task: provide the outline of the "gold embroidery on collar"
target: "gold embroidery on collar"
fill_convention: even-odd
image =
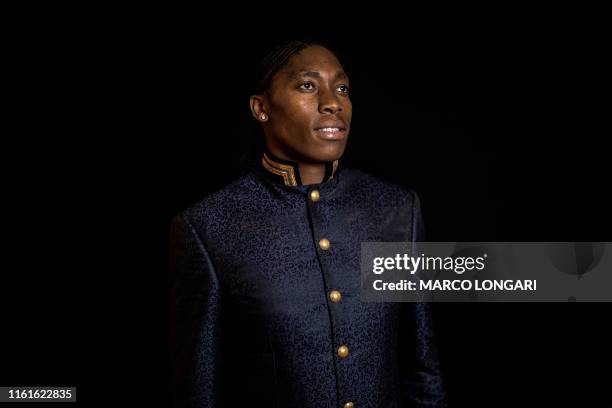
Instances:
[[[334,160],[333,163],[332,173],[330,177],[330,180],[333,179],[334,176],[336,172],[336,170],[338,166],[339,161],[338,160]]]
[[[272,160],[264,153],[262,159],[262,163],[265,168],[271,172],[278,175],[282,176],[284,180],[285,185],[297,186],[297,183],[293,166],[279,163]]]

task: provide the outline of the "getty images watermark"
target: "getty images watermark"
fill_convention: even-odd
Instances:
[[[361,249],[361,300],[366,301],[416,302],[442,302],[487,301],[492,302],[607,302],[612,301],[612,243],[602,242],[474,242],[470,243],[436,242],[363,242]]]

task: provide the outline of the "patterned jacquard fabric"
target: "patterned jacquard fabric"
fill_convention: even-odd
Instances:
[[[171,229],[171,255],[172,291],[170,308],[173,361],[173,400],[176,407],[230,407],[239,406],[323,408],[354,407],[360,408],[445,407],[444,394],[433,338],[429,308],[426,303],[369,303],[360,301],[360,249],[362,241],[419,241],[423,231],[418,197],[415,193],[341,164],[330,179],[315,185],[289,185],[261,165],[175,217]]]

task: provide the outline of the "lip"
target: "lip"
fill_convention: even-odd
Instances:
[[[347,130],[343,123],[333,122],[331,123],[326,123],[319,125],[315,128],[313,130],[316,135],[324,140],[332,141],[339,140],[343,140],[347,134]],[[335,130],[328,130],[330,129],[337,129]]]
[[[320,130],[325,128],[320,128],[314,129],[314,133],[319,137],[325,140],[332,141],[339,140],[343,140],[346,136],[347,132],[346,129],[335,127],[340,130],[336,130],[332,131]]]

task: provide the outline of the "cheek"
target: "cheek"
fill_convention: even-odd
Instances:
[[[316,117],[316,105],[307,100],[300,100],[284,107],[284,117],[285,127],[292,130],[294,132],[310,131],[311,129],[313,118]]]
[[[352,104],[350,100],[345,104],[345,115],[346,119],[350,121],[352,117]]]
[[[308,105],[308,100],[298,94],[297,97],[293,92],[277,93],[272,99],[271,108],[276,117],[287,120],[294,116],[300,112],[306,110]]]
[[[293,113],[294,113],[293,117],[298,120],[302,123],[307,121],[310,122],[314,116],[316,112],[316,104],[311,101],[307,99],[301,99],[296,101],[296,102],[293,106]]]

